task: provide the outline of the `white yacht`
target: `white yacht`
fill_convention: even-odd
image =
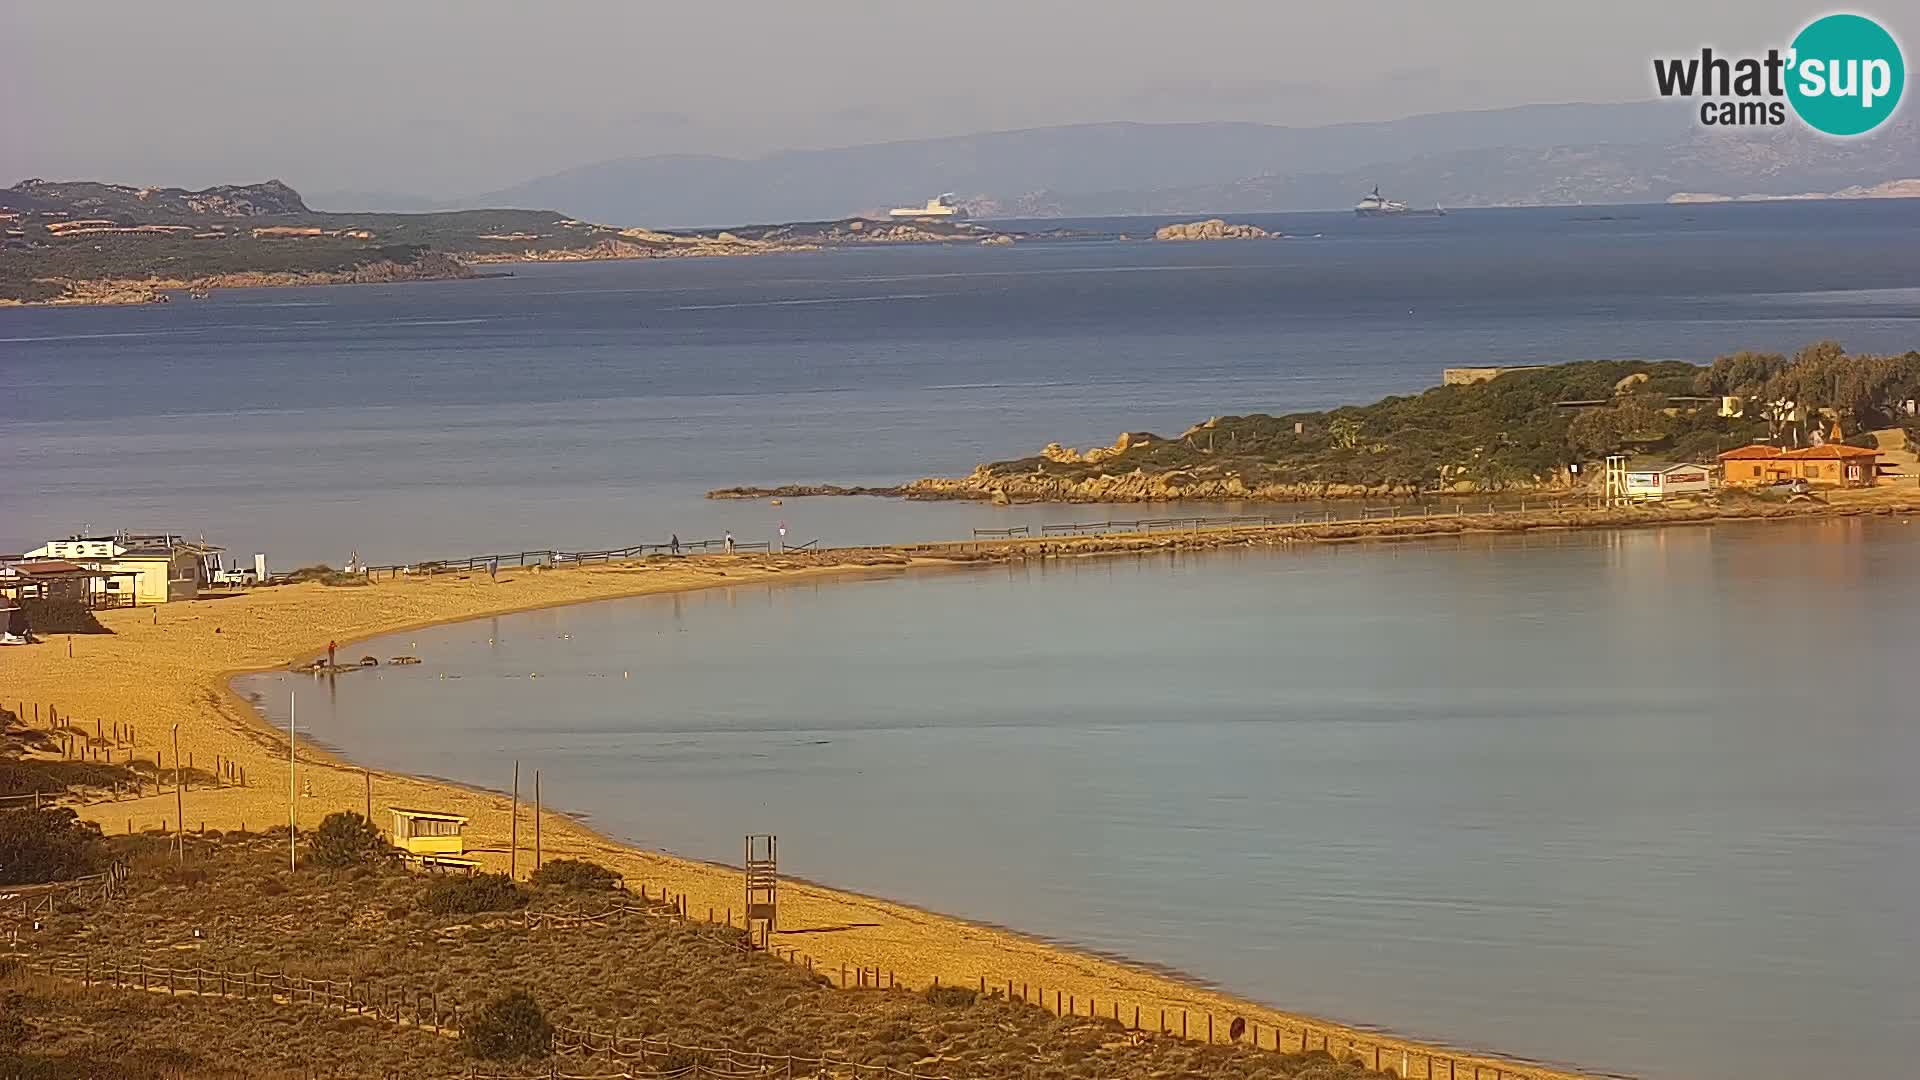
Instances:
[[[1389,199],[1382,196],[1376,184],[1369,194],[1360,200],[1354,208],[1357,215],[1368,216],[1405,213],[1409,207],[1403,202]]]
[[[1381,195],[1377,184],[1369,194],[1361,199],[1354,207],[1355,214],[1362,217],[1406,214],[1444,216],[1445,211],[1436,204],[1431,210],[1413,210],[1404,202],[1387,198]]]

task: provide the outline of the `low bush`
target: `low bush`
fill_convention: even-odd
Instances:
[[[591,861],[572,859],[557,859],[542,864],[530,877],[530,884],[542,887],[554,887],[576,891],[607,891],[614,888],[620,877],[611,870]]]
[[[100,623],[87,605],[78,601],[28,598],[20,601],[19,609],[27,625],[35,636],[43,638],[59,634],[111,634],[110,630]]]
[[[975,1004],[978,994],[975,989],[958,986],[932,986],[924,994],[929,1004],[942,1007],[967,1007]]]
[[[24,1016],[24,996],[18,991],[7,991],[0,999],[0,1053],[15,1053],[25,1045],[32,1033]]]
[[[481,873],[468,876],[436,880],[428,886],[421,905],[424,910],[434,914],[471,914],[513,910],[526,905],[527,896],[506,874]]]
[[[539,1003],[526,991],[516,989],[494,998],[479,1010],[464,1026],[463,1039],[468,1052],[475,1056],[492,1060],[513,1060],[543,1057],[550,1053],[553,1032]]]
[[[66,880],[97,872],[106,861],[106,845],[98,825],[80,821],[74,809],[62,808],[0,810],[0,884],[36,884]]]
[[[310,850],[314,862],[322,867],[341,868],[367,865],[387,856],[392,850],[376,827],[359,814],[349,810],[326,815],[310,840]]]
[[[360,586],[370,584],[366,575],[337,571],[323,563],[291,570],[286,576],[286,580],[295,583],[315,581],[328,586]]]

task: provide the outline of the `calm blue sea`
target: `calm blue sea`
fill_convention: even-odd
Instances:
[[[1829,336],[1855,349],[1902,350],[1920,345],[1920,202],[1466,210],[1443,218],[1363,221],[1342,213],[1251,217],[1287,240],[1174,244],[1135,240],[987,248],[866,249],[762,258],[513,267],[513,278],[464,282],[223,292],[204,302],[115,309],[0,309],[0,550],[19,550],[80,529],[169,529],[268,554],[273,565],[404,560],[519,547],[594,547],[719,533],[761,539],[787,519],[793,538],[848,543],[965,535],[969,528],[1051,518],[1047,511],[815,500],[783,507],[706,503],[704,490],[734,484],[894,481],[967,471],[978,461],[1033,452],[1050,440],[1083,447],[1138,428],[1175,432],[1215,414],[1321,406],[1424,389],[1449,365],[1633,356],[1703,358],[1741,347],[1787,350]],[[1080,222],[1106,232],[1148,233],[1158,221]]]

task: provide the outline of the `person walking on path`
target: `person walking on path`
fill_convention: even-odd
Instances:
[[[723,544],[725,553],[731,555],[734,551],[734,539],[729,529],[724,534]]]
[[[672,556],[679,556],[681,552],[680,542],[676,532],[670,537],[670,547]]]

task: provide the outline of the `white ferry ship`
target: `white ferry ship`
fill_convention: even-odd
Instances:
[[[894,218],[930,218],[963,219],[968,217],[967,211],[957,204],[955,194],[947,193],[927,200],[924,206],[892,208],[888,214]]]

